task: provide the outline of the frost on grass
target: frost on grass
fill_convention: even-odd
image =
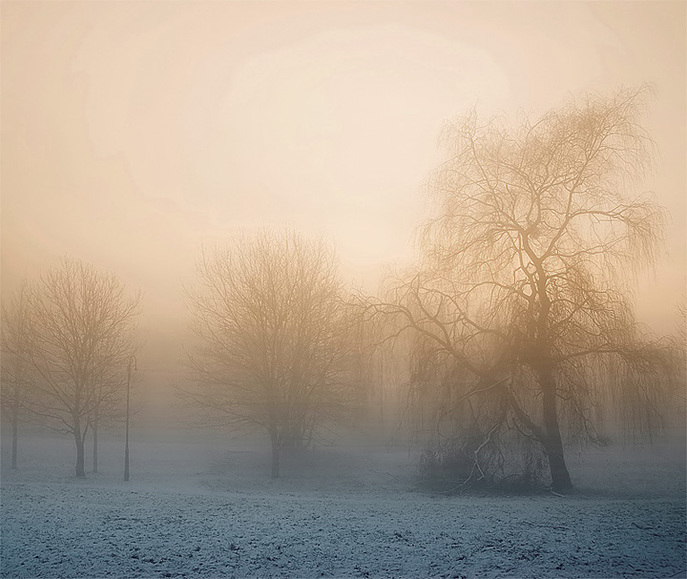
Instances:
[[[38,477],[36,472],[2,473],[2,577],[219,577],[226,576],[293,577],[662,577],[679,576],[685,570],[685,501],[681,487],[653,487],[654,492],[602,494],[590,491],[564,498],[552,496],[452,497],[419,493],[402,477],[411,459],[402,453],[382,453],[371,459],[331,450],[307,458],[282,480],[272,481],[258,471],[264,466],[258,453],[217,450],[213,453],[195,452],[193,460],[181,461],[178,447],[150,444],[148,471],[140,465],[132,484],[123,483],[114,469],[78,482],[67,475],[68,467]]]

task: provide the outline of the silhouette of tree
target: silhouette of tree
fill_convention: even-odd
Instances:
[[[31,365],[37,376],[34,385],[36,396],[31,405],[32,412],[43,417],[57,430],[74,436],[77,451],[76,477],[84,477],[84,441],[89,428],[117,400],[121,400],[127,361],[133,352],[133,333],[140,298],[127,296],[124,286],[115,276],[98,272],[93,267],[76,260],[65,259],[59,267],[42,276],[32,297],[32,310],[35,321],[33,334],[34,346],[31,350]]]
[[[422,228],[420,242],[423,258],[420,269],[397,281],[389,299],[369,302],[368,312],[394,314],[403,329],[413,329],[418,337],[413,383],[435,382],[434,392],[442,392],[436,423],[449,418],[460,424],[461,450],[473,465],[469,476],[481,476],[480,456],[488,455],[502,466],[504,444],[514,436],[545,455],[554,490],[566,490],[572,485],[562,445],[566,433],[597,438],[600,415],[609,410],[634,431],[650,429],[661,423],[656,405],[672,375],[662,343],[648,341],[633,316],[629,285],[633,272],[654,262],[662,235],[664,214],[651,200],[632,191],[648,165],[650,140],[639,123],[647,89],[623,90],[611,97],[589,96],[547,113],[534,124],[525,118],[511,127],[499,118],[482,123],[474,112],[448,127],[444,138],[450,155],[430,178],[430,187],[439,211]]]
[[[309,241],[294,233],[275,234],[264,232],[253,237],[242,238],[229,248],[204,252],[198,264],[198,285],[188,294],[196,341],[190,355],[191,377],[195,388],[182,393],[188,402],[204,410],[204,421],[234,428],[257,427],[269,434],[272,450],[271,477],[279,477],[281,449],[306,445],[327,422],[342,418],[351,402],[352,390],[349,370],[353,349],[349,308],[343,300],[333,254],[323,244]]]

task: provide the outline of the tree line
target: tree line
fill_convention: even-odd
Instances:
[[[186,291],[193,330],[182,397],[213,427],[262,429],[270,443],[272,476],[278,476],[282,451],[312,444],[330,425],[354,418],[384,380],[379,370],[390,357],[404,369],[404,379],[393,386],[404,395],[406,427],[423,429],[426,471],[445,473],[454,488],[517,477],[521,482],[546,481],[557,492],[573,486],[565,457],[566,442],[582,440],[601,444],[612,428],[638,435],[660,429],[665,412],[684,386],[684,336],[653,337],[633,316],[632,274],[656,262],[665,222],[664,210],[636,189],[650,163],[650,139],[640,124],[648,90],[643,88],[606,96],[586,95],[536,119],[482,119],[474,112],[448,125],[444,135],[446,157],[427,182],[436,212],[420,229],[418,263],[387,279],[377,295],[352,294],[340,280],[332,247],[290,231],[266,231],[237,238],[230,245],[201,251],[194,284]],[[2,340],[3,406],[13,424],[13,467],[16,463],[16,426],[20,409],[26,409],[74,437],[77,453],[76,476],[84,476],[84,438],[104,420],[114,419],[121,406],[125,371],[134,351],[134,329],[140,298],[128,295],[119,280],[79,262],[66,260],[34,285],[24,285],[3,308]]]

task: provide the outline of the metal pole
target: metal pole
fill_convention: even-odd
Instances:
[[[130,386],[132,371],[132,362],[134,370],[136,367],[136,358],[132,355],[129,360],[128,364],[127,373],[126,409],[125,443],[125,454],[124,477],[124,481],[129,481],[129,429],[130,407]]]

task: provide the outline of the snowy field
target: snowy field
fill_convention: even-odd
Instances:
[[[669,449],[665,444],[639,450],[594,451],[582,456],[571,454],[570,465],[578,491],[570,497],[553,496],[453,497],[416,492],[413,485],[416,457],[403,450],[342,447],[320,448],[284,465],[282,480],[270,481],[268,449],[198,440],[193,442],[139,435],[132,443],[131,482],[122,481],[122,440],[107,439],[101,446],[100,472],[80,481],[73,477],[73,443],[67,438],[26,437],[20,441],[20,471],[9,470],[9,437],[2,439],[2,577],[580,577],[685,577],[686,562],[685,539],[685,477],[684,448]]]

